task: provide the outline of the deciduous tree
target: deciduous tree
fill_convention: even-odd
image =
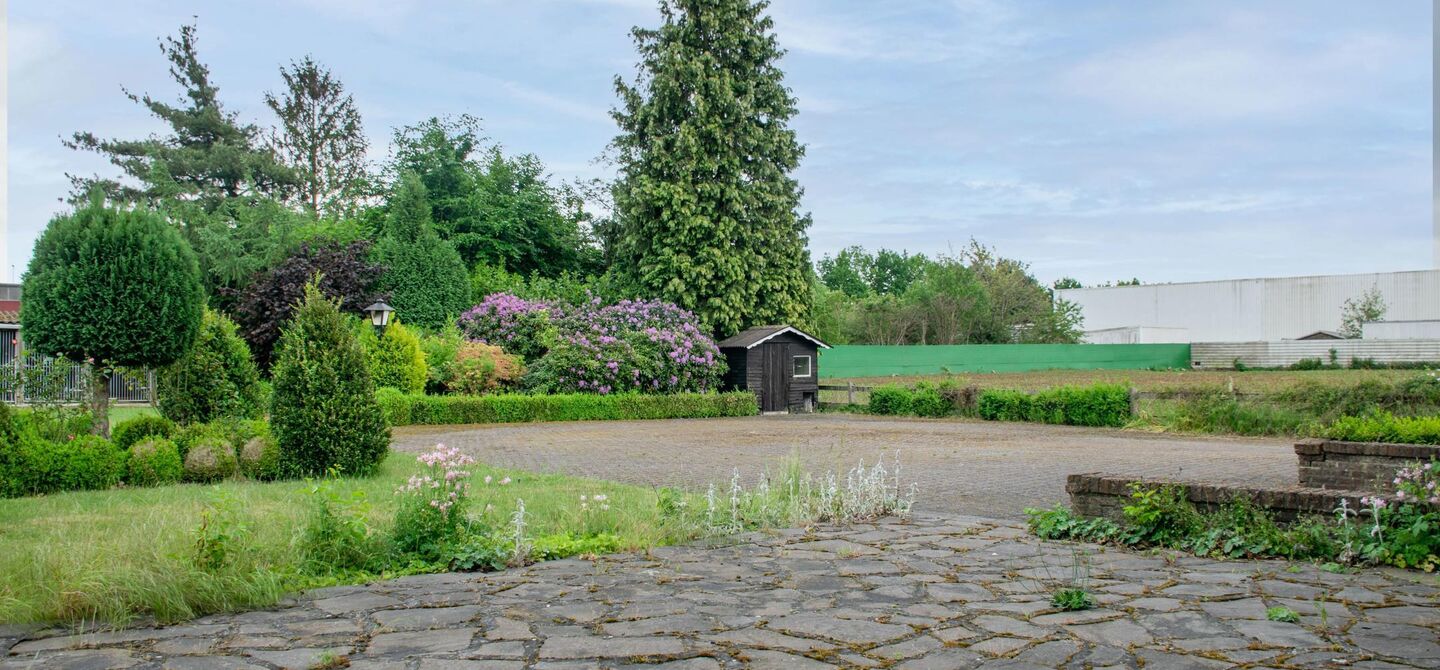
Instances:
[[[235,308],[234,315],[257,363],[264,371],[270,368],[274,347],[286,322],[290,319],[298,302],[304,297],[305,286],[318,276],[318,286],[322,294],[338,300],[341,309],[348,313],[357,314],[376,300],[384,297],[377,289],[383,267],[369,261],[371,245],[367,240],[347,243],[325,241],[303,244],[293,253],[258,278],[246,288]]]

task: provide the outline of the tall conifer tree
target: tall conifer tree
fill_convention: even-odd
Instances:
[[[661,0],[662,25],[657,29],[636,28],[632,33],[640,56],[638,79],[631,83],[615,78],[622,108],[612,112],[622,131],[614,142],[621,172],[614,195],[620,226],[614,265],[648,296],[671,301],[698,313],[718,335],[725,336],[755,324],[799,321],[806,316],[810,296],[806,240],[810,217],[797,211],[802,190],[792,175],[804,151],[789,123],[796,112],[796,101],[784,84],[778,62],[782,54],[763,0]]]

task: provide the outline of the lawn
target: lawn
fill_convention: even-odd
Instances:
[[[310,511],[311,483],[293,481],[272,483],[233,481],[211,486],[190,484],[151,488],[82,492],[0,501],[0,615],[0,623],[104,621],[120,626],[139,614],[169,623],[212,612],[250,609],[270,605],[289,592],[318,583],[299,573],[300,555],[296,540]],[[619,535],[622,549],[642,549],[689,538],[692,532],[660,516],[656,490],[571,477],[504,471],[472,465],[475,512],[494,505],[484,520],[497,526],[506,524],[518,498],[526,502],[528,532],[534,537],[580,528],[580,495],[606,494],[611,508],[587,525]],[[368,501],[370,526],[381,531],[394,514],[396,488],[421,468],[412,455],[391,454],[375,477],[336,480],[332,488],[343,496],[358,494]],[[208,507],[212,532],[232,537],[233,568],[206,571],[195,566],[196,532]],[[364,579],[362,574],[341,581]]]
[[[872,386],[889,383],[911,384],[923,380],[936,382],[951,379],[962,385],[972,385],[982,388],[1027,390],[1034,391],[1065,385],[1088,385],[1096,383],[1126,383],[1141,391],[1162,391],[1216,389],[1232,389],[1242,392],[1269,392],[1291,387],[1303,381],[1331,385],[1350,385],[1367,379],[1393,381],[1415,375],[1413,370],[1347,370],[1301,371],[1279,370],[1242,371],[1222,370],[1054,370],[1019,372],[975,373],[828,379],[821,380],[825,384],[844,384],[851,381],[858,386]],[[827,402],[844,402],[846,391],[823,391],[821,400]],[[866,394],[856,393],[857,402],[866,402]]]
[[[147,404],[111,404],[109,415],[109,420],[112,427],[120,422],[139,416],[154,415],[159,414],[153,407]]]

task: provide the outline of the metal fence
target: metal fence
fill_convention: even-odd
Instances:
[[[0,401],[15,404],[26,404],[35,402],[83,403],[89,399],[91,378],[89,366],[65,360],[31,354],[15,357],[13,350],[0,352],[9,355],[9,360],[0,357]],[[121,370],[111,375],[109,382],[109,398],[118,403],[147,403],[152,401],[155,382],[154,372],[147,370]]]

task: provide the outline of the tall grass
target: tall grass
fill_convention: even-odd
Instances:
[[[1365,379],[1346,385],[1308,382],[1256,396],[1236,396],[1223,390],[1149,402],[1142,409],[1141,417],[1131,425],[1138,427],[1155,427],[1167,430],[1259,436],[1295,436],[1319,434],[1323,427],[1347,416],[1363,416],[1379,410],[1404,417],[1440,415],[1440,377],[1431,372],[1405,372],[1404,376],[1391,380]]]

